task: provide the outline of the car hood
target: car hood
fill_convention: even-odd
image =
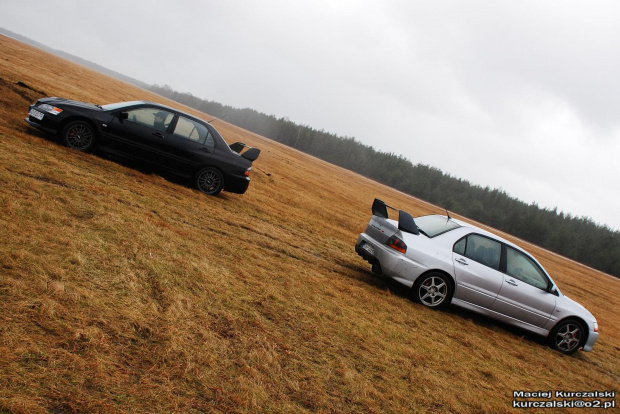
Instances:
[[[556,303],[556,312],[560,313],[557,315],[561,318],[572,315],[580,317],[587,321],[596,321],[595,317],[587,310],[584,306],[565,295],[558,296]]]
[[[50,97],[48,98],[39,99],[39,102],[47,104],[54,106],[68,106],[84,108],[95,110],[104,110],[99,106],[89,103],[62,98],[56,97]]]

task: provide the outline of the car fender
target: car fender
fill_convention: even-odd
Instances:
[[[87,123],[93,127],[98,137],[101,137],[103,134],[101,124],[92,121],[93,120],[83,116],[77,115],[73,115],[66,118],[62,120],[62,121],[59,125],[58,134],[61,134],[64,129],[68,123],[76,121],[81,121]]]
[[[197,174],[202,170],[206,168],[212,168],[220,172],[224,178],[224,182],[226,182],[225,177],[227,175],[225,171],[217,165],[213,164],[202,164],[197,168],[195,169],[192,175],[192,177],[196,177]]]
[[[556,301],[556,306],[553,313],[544,328],[550,332],[557,324],[564,320],[571,318],[580,320],[588,329],[588,333],[592,327],[592,326],[596,320],[592,314],[587,309],[577,302],[566,296],[561,294]]]

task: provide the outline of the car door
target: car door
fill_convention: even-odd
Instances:
[[[539,327],[544,327],[555,309],[557,297],[547,290],[550,283],[548,278],[542,269],[534,260],[524,253],[506,245],[506,272],[504,276],[504,282],[493,305],[492,310],[521,321]]]
[[[168,168],[188,174],[194,173],[198,167],[206,164],[212,156],[215,149],[215,145],[213,136],[207,126],[195,120],[180,115],[175,124],[165,143],[168,158],[167,163]]]
[[[137,107],[123,111],[123,115],[115,116],[106,129],[107,146],[118,152],[156,164],[165,165],[167,157],[166,151],[166,139],[168,135],[168,130],[173,123],[175,113],[156,107]]]
[[[459,240],[454,246],[453,253],[453,261],[455,273],[456,289],[454,296],[459,299],[483,308],[491,309],[502,286],[504,275],[499,271],[500,267],[502,246],[499,241],[477,234],[471,234]]]

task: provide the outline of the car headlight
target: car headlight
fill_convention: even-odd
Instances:
[[[51,106],[52,105],[47,104],[43,104],[39,106],[38,105],[37,109],[56,115],[60,114],[63,110],[59,108]]]

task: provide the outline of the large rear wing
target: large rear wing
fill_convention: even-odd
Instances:
[[[260,149],[251,147],[241,142],[237,142],[230,145],[231,150],[240,154],[243,158],[247,159],[252,162],[256,160],[260,154]],[[245,148],[245,150],[242,154],[242,152]]]
[[[403,210],[399,210],[393,207],[388,205],[383,201],[379,199],[375,198],[375,199],[372,205],[372,211],[373,215],[379,217],[383,218],[388,219],[388,208],[395,211],[398,211],[399,214],[398,225],[399,230],[403,231],[417,235],[419,234],[419,229],[411,215]]]

